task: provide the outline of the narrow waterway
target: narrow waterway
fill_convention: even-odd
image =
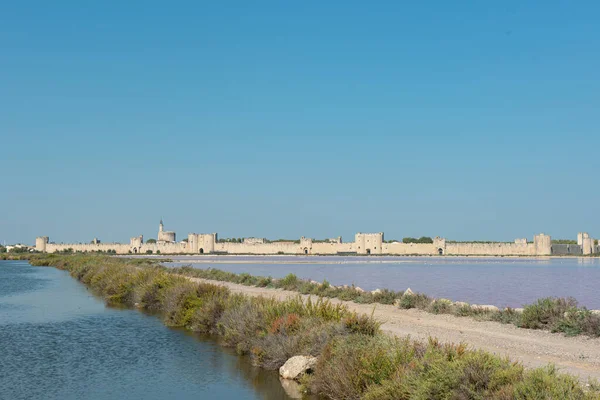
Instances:
[[[53,268],[33,267],[22,261],[0,261],[0,399],[80,399],[97,400],[130,399],[288,399],[276,373],[253,367],[245,357],[240,357],[221,347],[209,338],[201,338],[181,330],[168,328],[155,316],[149,316],[135,310],[110,308],[64,271]]]

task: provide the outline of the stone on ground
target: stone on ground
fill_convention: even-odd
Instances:
[[[303,356],[294,356],[287,360],[285,364],[279,369],[280,376],[285,379],[299,379],[302,375],[311,370],[316,366],[317,361],[317,357]]]

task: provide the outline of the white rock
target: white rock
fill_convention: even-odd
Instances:
[[[376,289],[372,291],[371,290],[371,294],[375,295],[377,294],[381,294],[382,292],[382,290],[380,289]]]
[[[461,307],[468,307],[469,305],[469,303],[458,301],[453,303],[454,305],[455,306],[460,308]]]
[[[279,369],[280,376],[285,379],[296,379],[300,378],[303,374],[310,370],[314,369],[317,362],[317,358],[313,357],[303,356],[294,356],[287,360],[285,364]]]
[[[414,292],[409,288],[407,288],[403,295],[414,295]]]
[[[364,290],[363,289],[359,287],[355,287],[355,290],[358,292],[363,293],[366,291]]]

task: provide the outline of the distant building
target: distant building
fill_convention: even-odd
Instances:
[[[342,242],[341,237],[320,241],[305,237],[292,241],[271,241],[261,238],[249,237],[240,242],[219,241],[217,233],[189,233],[186,241],[177,242],[175,231],[165,231],[162,219],[159,224],[158,239],[155,243],[144,243],[143,236],[131,237],[129,243],[102,243],[96,239],[88,244],[52,244],[47,236],[36,237],[36,251],[52,253],[69,249],[76,252],[96,252],[101,251],[122,254],[240,254],[275,255],[279,254],[296,255],[425,255],[433,256],[446,255],[516,256],[586,255],[600,252],[600,247],[585,231],[578,234],[579,245],[569,245],[553,244],[550,235],[536,234],[531,242],[524,238],[516,239],[513,243],[497,242],[451,242],[441,237],[435,237],[432,243],[419,243],[385,242],[383,232],[371,233],[357,233],[352,242]]]

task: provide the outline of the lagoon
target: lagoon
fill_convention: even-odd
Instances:
[[[600,258],[562,258],[456,257],[387,257],[295,256],[207,256],[167,256],[174,262],[166,264],[173,266],[191,265],[197,268],[211,267],[237,273],[247,272],[252,275],[271,276],[278,279],[292,272],[301,278],[319,281],[327,280],[333,285],[354,284],[366,290],[383,289],[404,290],[409,287],[414,291],[422,292],[435,297],[440,297],[477,304],[490,304],[502,307],[519,307],[533,302],[540,298],[551,296],[576,298],[581,305],[593,309],[600,309],[600,297],[597,293],[600,282]]]

